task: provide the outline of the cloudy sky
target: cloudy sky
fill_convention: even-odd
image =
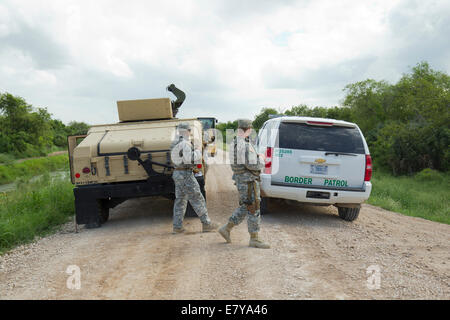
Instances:
[[[80,1],[42,1],[0,0],[0,91],[21,96],[34,106],[45,107],[57,118],[67,123],[73,120],[94,124],[117,121],[116,100],[173,97],[164,88],[173,82],[188,95],[178,117],[215,116],[221,121],[233,120],[239,117],[253,117],[263,107],[287,108],[303,103],[313,106],[338,106],[344,96],[343,87],[347,84],[369,78],[394,82],[418,62],[426,60],[436,69],[450,73],[450,1],[265,1],[261,0],[187,1]]]

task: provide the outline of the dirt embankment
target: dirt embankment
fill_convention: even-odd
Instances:
[[[0,299],[254,299],[450,299],[450,226],[394,213],[364,204],[359,219],[352,223],[340,220],[334,207],[316,207],[273,202],[271,208],[271,213],[263,217],[261,236],[273,246],[268,250],[249,248],[246,222],[232,230],[233,243],[227,245],[217,233],[200,233],[201,227],[199,218],[186,218],[185,223],[188,233],[179,235],[171,235],[171,200],[145,198],[125,202],[111,211],[111,220],[99,229],[88,230],[83,228],[76,234],[72,223],[67,224],[59,233],[14,250],[0,258]],[[237,194],[231,179],[230,166],[216,165],[209,169],[207,186],[208,208],[212,219],[224,224],[237,204]],[[68,289],[66,283],[69,276],[66,271],[71,264],[80,267],[81,290]],[[369,289],[367,279],[376,276],[367,273],[368,267],[380,270],[380,289]]]

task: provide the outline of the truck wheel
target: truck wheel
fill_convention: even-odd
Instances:
[[[348,221],[352,221],[356,220],[359,214],[360,210],[360,208],[352,208],[342,207],[338,207],[338,212],[341,219]]]
[[[268,204],[269,206],[269,198],[265,197],[261,197],[260,208],[260,214],[263,215],[269,213]]]
[[[103,224],[108,221],[109,217],[109,206],[108,208],[107,203],[105,200],[99,199],[97,202],[98,210],[100,218],[100,223]]]

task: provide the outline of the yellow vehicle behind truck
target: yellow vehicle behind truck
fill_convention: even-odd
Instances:
[[[118,101],[117,105],[120,123],[91,126],[86,136],[69,136],[68,140],[71,180],[75,185],[74,192],[75,200],[76,224],[84,224],[89,228],[99,227],[109,219],[109,210],[127,199],[152,196],[162,196],[174,200],[174,185],[171,177],[173,170],[170,152],[170,145],[176,136],[178,123],[187,122],[193,129],[191,133],[194,144],[205,146],[212,141],[205,141],[202,123],[197,118],[185,119],[174,118],[186,95],[172,84],[167,89],[176,95],[177,100],[172,101],[168,98],[136,100]],[[205,197],[205,163],[198,163],[194,172]],[[187,216],[193,214],[192,207],[188,206]]]

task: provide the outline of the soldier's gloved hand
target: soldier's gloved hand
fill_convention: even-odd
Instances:
[[[262,159],[260,160],[265,161],[266,158],[264,154],[261,153],[257,155]]]

